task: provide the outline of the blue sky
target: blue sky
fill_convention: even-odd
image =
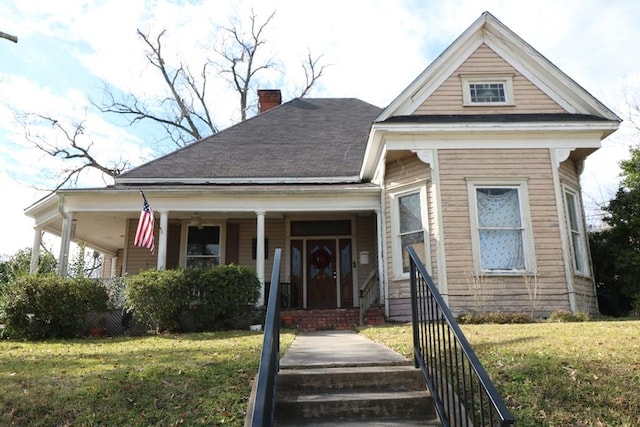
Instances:
[[[84,121],[98,157],[105,162],[123,157],[135,166],[169,149],[168,145],[152,147],[153,131],[149,128],[127,128],[92,109],[88,100],[99,98],[104,81],[125,92],[133,91],[143,98],[158,96],[163,89],[145,61],[142,44],[135,33],[137,28],[153,33],[166,28],[165,50],[173,61],[180,57],[197,67],[210,52],[213,31],[232,20],[246,18],[252,6],[260,18],[277,11],[267,31],[266,53],[282,61],[280,69],[262,75],[262,88],[282,88],[286,96],[294,92],[296,83],[302,81],[300,62],[309,49],[322,56],[329,68],[311,95],[317,97],[357,97],[383,108],[484,11],[490,12],[621,117],[626,118],[625,96],[637,97],[640,80],[640,57],[637,45],[640,35],[640,2],[615,0],[540,0],[533,2],[486,0],[411,1],[367,0],[309,2],[280,0],[245,1],[93,0],[3,0],[0,4],[0,31],[19,36],[18,44],[0,38],[0,183],[3,190],[0,254],[13,254],[17,249],[31,246],[33,234],[31,221],[23,215],[23,209],[46,194],[32,187],[52,187],[62,164],[32,148],[24,138],[24,128],[15,120],[14,111],[49,114],[69,123]],[[638,137],[625,123],[588,161],[582,178],[586,201],[606,201],[614,193],[618,180],[617,162],[627,154],[629,147]],[[235,95],[221,79],[210,88],[215,119],[220,128],[238,121]],[[99,174],[85,174],[78,186],[100,186],[108,183]],[[51,138],[59,138],[48,129],[34,129]],[[59,249],[50,241],[55,253]]]

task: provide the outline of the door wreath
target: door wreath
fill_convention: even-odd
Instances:
[[[331,261],[331,256],[324,248],[320,248],[312,253],[311,260],[311,265],[317,268],[321,271],[330,265]]]

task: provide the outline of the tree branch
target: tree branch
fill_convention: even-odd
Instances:
[[[18,38],[17,37],[4,32],[0,31],[0,38],[3,38],[13,42],[16,43],[18,42]]]
[[[323,55],[319,55],[318,57],[313,57],[310,50],[308,50],[306,61],[302,63],[302,68],[303,66],[305,76],[306,84],[304,88],[297,97],[301,98],[307,95],[315,84],[319,78],[321,78],[324,72],[328,65],[320,65],[319,62]]]

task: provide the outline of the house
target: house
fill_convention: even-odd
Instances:
[[[279,90],[260,91],[261,114],[120,175],[113,185],[103,188],[61,190],[25,210],[35,221],[35,250],[42,230],[61,236],[61,259],[68,259],[69,241],[81,241],[105,254],[106,275],[134,275],[147,268],[197,267],[233,263],[254,267],[262,282],[270,276],[270,250],[283,247],[282,279],[288,284],[285,304],[290,308],[329,309],[359,307],[362,291],[373,289],[388,319],[405,320],[410,315],[408,263],[405,247],[411,245],[421,257],[446,301],[456,313],[478,310],[533,311],[543,315],[554,310],[598,312],[579,178],[586,158],[600,147],[602,140],[617,129],[621,119],[489,13],[485,12],[402,92],[384,109],[356,99],[294,99],[281,105]],[[140,189],[144,191],[156,215],[156,253],[132,245],[141,205]]]

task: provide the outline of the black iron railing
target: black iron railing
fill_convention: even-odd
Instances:
[[[514,419],[504,403],[443,299],[413,248],[407,247],[410,257],[410,264],[413,323],[414,358],[416,366],[421,369],[443,426],[508,426],[514,424]]]
[[[264,330],[263,346],[257,378],[255,399],[251,427],[268,427],[274,425],[277,376],[279,369],[280,329],[280,271],[281,249],[277,247],[274,254],[274,258]]]

